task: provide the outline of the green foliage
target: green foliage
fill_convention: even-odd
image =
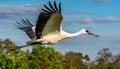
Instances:
[[[0,69],[15,69],[15,61],[14,57],[8,55],[4,53],[1,53],[0,56]]]
[[[0,69],[63,69],[62,60],[63,59],[59,60],[60,59],[59,57],[59,53],[52,48],[39,45],[36,45],[34,46],[32,52],[31,50],[31,54],[29,50],[28,50],[25,52],[20,50],[12,51],[11,49],[15,48],[16,46],[15,44],[8,39],[7,39],[4,41],[1,40],[0,43],[1,50],[0,59]]]
[[[15,63],[16,61],[15,65],[15,69],[29,69],[28,61],[27,57],[23,51],[18,50],[16,51],[15,51],[14,55]]]
[[[0,41],[0,53],[4,52],[3,51],[4,46],[3,43],[4,43],[1,39]]]
[[[42,46],[40,45],[34,45],[32,51],[26,50],[27,51],[23,51],[19,49],[18,48],[11,40],[7,39],[5,40],[0,40],[0,69],[120,69],[120,54],[116,55],[112,55],[111,50],[110,52],[108,48],[105,48],[101,50],[97,53],[97,57],[96,60],[92,61],[90,61],[90,59],[88,55],[84,55],[81,53],[74,52],[70,51],[71,52],[67,52],[63,55],[62,53],[56,51],[54,48]]]
[[[82,53],[76,53],[71,51],[71,52],[66,53],[65,56],[65,69],[87,69],[87,67],[84,63],[83,60],[85,59],[86,61],[86,56],[83,56]],[[88,58],[88,57],[87,56],[87,58]]]
[[[52,48],[47,47],[47,49],[45,46],[41,46],[37,45],[33,48],[31,57],[30,60],[31,58],[30,63],[31,69],[62,69],[62,64],[60,62],[62,61],[58,59],[57,55],[58,53]]]

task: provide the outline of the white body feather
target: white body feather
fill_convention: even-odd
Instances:
[[[78,36],[82,34],[86,34],[87,33],[83,31],[87,29],[84,29],[80,31],[72,34],[68,33],[64,31],[58,32],[57,31],[52,33],[50,33],[45,36],[44,35],[41,39],[33,40],[36,42],[41,42],[43,44],[54,44],[63,39],[71,37]]]

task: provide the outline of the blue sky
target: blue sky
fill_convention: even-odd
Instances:
[[[50,44],[50,46],[61,52],[71,51],[82,52],[83,54],[87,54],[90,55],[91,58],[95,58],[96,55],[99,50],[103,48],[109,48],[113,53],[114,54],[120,53],[119,49],[120,49],[120,26],[120,0],[56,0],[57,2],[61,2],[62,4],[62,13],[64,17],[62,24],[65,31],[72,32],[76,32],[82,29],[83,28],[89,29],[89,31],[93,32],[99,35],[100,37],[101,38],[97,38],[87,35],[83,35],[76,37],[63,40],[56,44],[51,46]],[[24,45],[25,43],[26,42],[30,40],[24,32],[15,28],[16,21],[18,21],[22,19],[22,18],[25,19],[27,18],[28,19],[35,25],[41,7],[43,7],[42,4],[48,4],[48,2],[49,0],[14,0],[0,0],[0,38],[4,40],[4,39],[9,38],[18,45]],[[51,0],[49,1],[53,1],[55,0]]]

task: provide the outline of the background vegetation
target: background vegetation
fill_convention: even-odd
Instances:
[[[0,40],[0,69],[120,69],[120,54],[116,55],[112,55],[112,52],[107,48],[105,48],[99,51],[98,52],[95,60],[93,61],[90,60],[89,55],[83,55],[82,53],[78,52],[74,52],[70,51],[65,53],[66,54],[63,54],[55,50],[54,48],[42,46],[40,45],[34,45],[32,51],[26,50],[27,51],[23,51],[19,49],[15,50],[17,48],[16,46],[11,40],[7,39],[5,40]]]

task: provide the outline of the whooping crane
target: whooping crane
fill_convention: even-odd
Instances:
[[[24,31],[32,40],[32,41],[27,42],[27,45],[40,44],[53,44],[58,42],[63,39],[71,37],[78,36],[84,34],[92,35],[96,37],[98,37],[98,35],[96,35],[90,32],[86,29],[83,29],[75,33],[69,33],[62,30],[61,21],[62,23],[63,18],[61,10],[61,4],[60,2],[57,6],[56,1],[54,1],[53,5],[50,1],[49,4],[50,5],[44,5],[46,4],[42,5],[45,7],[40,9],[43,11],[39,14],[38,19],[36,23],[36,27],[34,27],[34,25],[30,23],[28,19],[26,19],[24,20],[23,18],[21,22],[16,22],[19,24],[17,25],[16,25],[19,29]]]

